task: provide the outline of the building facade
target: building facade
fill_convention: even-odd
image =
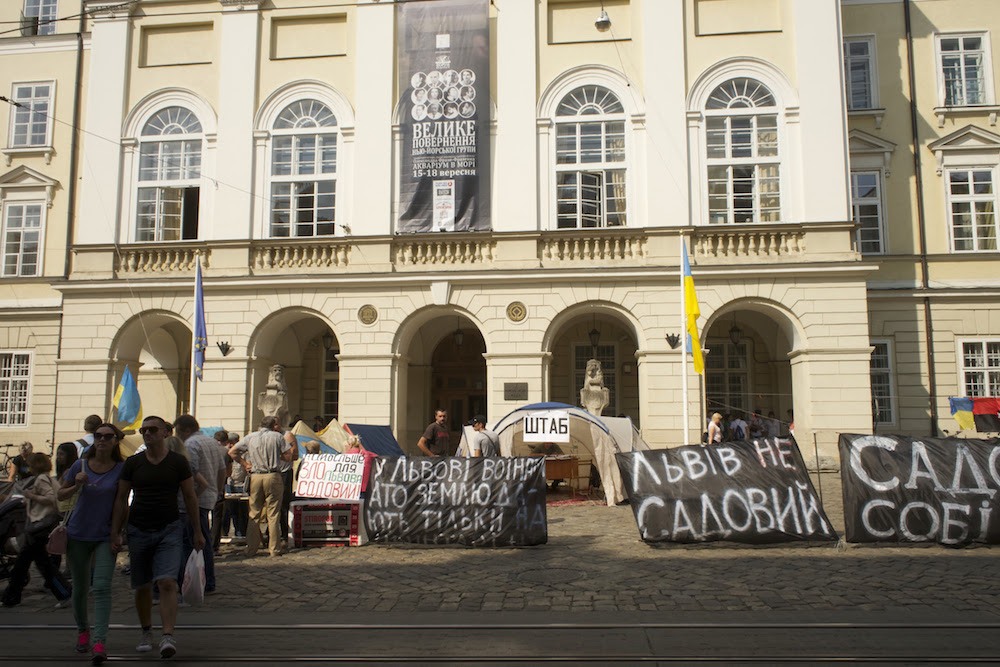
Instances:
[[[126,364],[136,377],[145,413],[169,416],[189,409],[194,267],[201,262],[209,344],[195,409],[200,421],[246,432],[260,417],[256,402],[275,363],[284,367],[290,414],[389,425],[410,452],[436,407],[448,409],[453,429],[476,412],[495,420],[528,401],[577,402],[587,359],[599,358],[612,400],[605,413],[629,415],[654,447],[697,441],[709,413],[759,409],[785,420],[792,410],[802,450],[834,463],[838,432],[938,433],[958,429],[948,412],[948,396],[1000,395],[1000,324],[996,203],[1000,137],[996,133],[998,60],[991,47],[1000,19],[988,0],[497,0],[488,4],[490,80],[490,231],[399,233],[399,171],[402,150],[397,7],[392,1],[25,0],[0,10],[9,30],[0,36],[5,168],[0,175],[3,221],[0,428],[7,442],[72,439],[87,413],[112,414],[113,391]],[[688,249],[699,297],[701,345],[709,350],[703,378],[667,339],[680,333],[681,243]]]

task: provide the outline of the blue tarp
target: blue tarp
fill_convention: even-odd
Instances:
[[[365,449],[380,456],[406,456],[393,435],[391,429],[387,426],[376,426],[347,423],[345,425],[350,432],[359,436]]]

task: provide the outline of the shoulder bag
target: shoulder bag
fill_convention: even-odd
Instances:
[[[48,543],[46,549],[49,554],[54,555],[65,555],[68,541],[67,524],[75,508],[75,502],[74,507],[65,514],[62,521],[55,527],[49,535]],[[85,459],[81,459],[82,463],[82,470],[87,473],[87,465]],[[79,488],[73,495],[78,496],[80,492]]]

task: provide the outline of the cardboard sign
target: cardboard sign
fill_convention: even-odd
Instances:
[[[1000,544],[1000,465],[1000,439],[982,440],[950,438],[916,438],[908,436],[841,434],[839,441],[846,536],[849,542],[936,542],[948,545],[962,545],[972,543]]]
[[[570,417],[568,412],[563,410],[531,412],[523,419],[523,441],[527,443],[570,443]]]
[[[340,502],[355,503],[360,502],[364,468],[364,456],[360,454],[307,454],[301,461],[298,472],[298,480],[294,494],[299,497],[336,500]]]

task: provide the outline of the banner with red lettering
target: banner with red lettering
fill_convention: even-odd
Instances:
[[[364,469],[364,456],[360,454],[321,454],[305,454],[299,465],[295,496],[303,498],[329,499],[344,503],[359,503],[361,495]]]
[[[838,539],[816,493],[795,441],[787,438],[762,438],[751,441],[729,442],[708,446],[695,445],[661,450],[634,451],[615,455],[642,540],[648,542],[670,542],[693,543],[723,540],[754,544],[794,541],[825,541]]]
[[[916,438],[910,436],[841,434],[839,439],[846,536],[849,542],[936,542],[951,546],[975,543],[1000,544],[1000,439]]]
[[[490,136],[490,71],[489,0],[434,0],[401,2],[396,5],[398,45],[399,104],[401,145],[397,232],[414,232],[487,230],[491,229],[489,152]]]

